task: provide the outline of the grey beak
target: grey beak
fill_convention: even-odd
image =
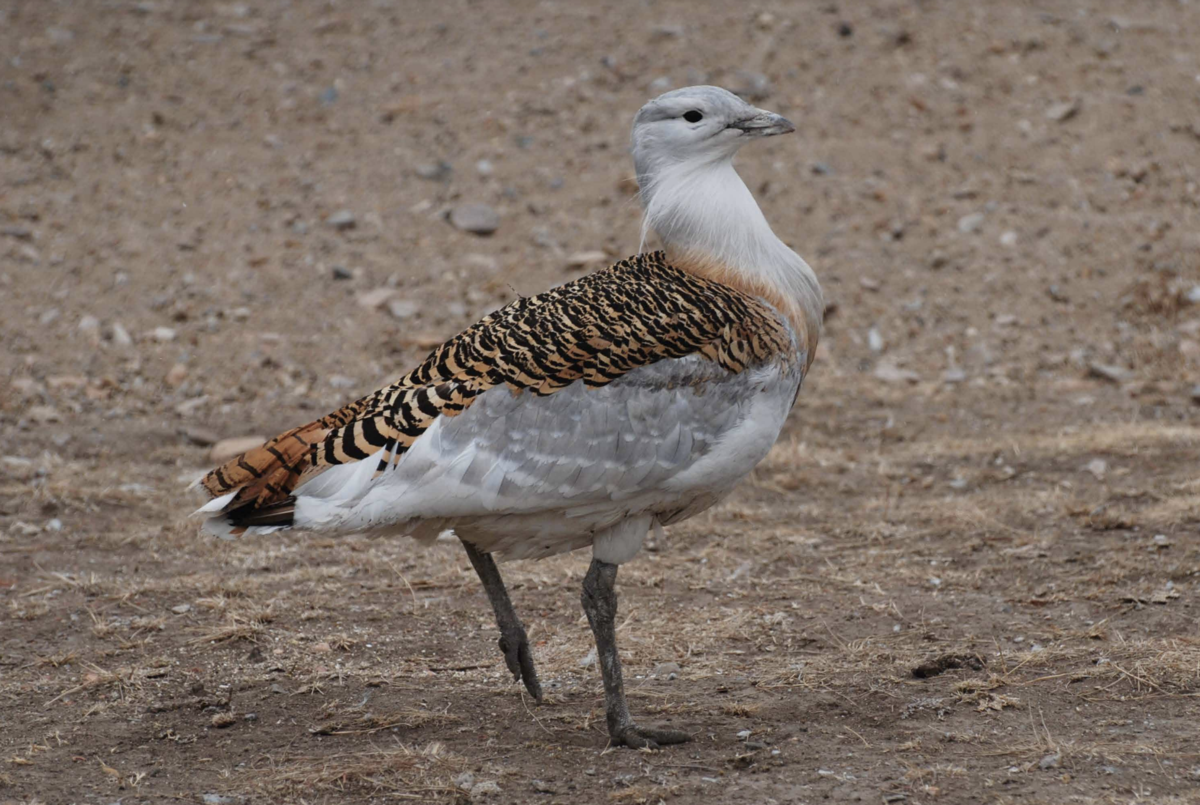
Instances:
[[[728,128],[740,130],[748,136],[761,137],[790,133],[795,131],[795,126],[787,119],[777,114],[760,109],[756,115],[730,124]]]

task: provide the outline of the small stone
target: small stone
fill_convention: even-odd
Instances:
[[[881,361],[876,367],[873,373],[874,377],[879,380],[890,383],[899,383],[903,382],[916,383],[920,381],[920,375],[913,371],[897,367],[896,365],[886,361]]]
[[[666,677],[672,674],[677,674],[681,672],[681,666],[675,662],[666,662],[656,665],[653,672],[655,676],[662,677]]]
[[[353,279],[353,273],[345,267],[340,265],[336,265],[332,267],[331,272],[332,278],[336,281],[341,281]]]
[[[156,328],[149,333],[149,337],[156,341],[163,343],[169,342],[175,340],[176,336],[176,331],[172,328],[164,326],[156,327]]]
[[[270,686],[270,689],[273,694],[281,694],[285,695],[289,692],[281,684],[275,683]]]
[[[118,346],[126,347],[133,345],[133,340],[127,329],[119,322],[114,322],[111,326],[111,338],[113,343]]]
[[[387,304],[387,308],[390,314],[395,318],[402,321],[411,318],[419,313],[421,307],[418,303],[411,300],[401,299],[390,299]]]
[[[37,423],[42,424],[61,421],[61,415],[54,407],[46,405],[35,405],[26,410],[30,419]]]
[[[1081,101],[1077,97],[1069,101],[1052,104],[1045,112],[1045,117],[1050,120],[1056,122],[1064,122],[1072,118],[1078,114],[1081,108]]]
[[[40,325],[47,326],[51,324],[59,318],[60,314],[59,308],[52,307],[45,310],[39,317],[38,321]]]
[[[1096,458],[1089,462],[1084,469],[1099,480],[1103,479],[1107,471],[1108,467],[1107,463],[1104,459]]]
[[[211,725],[216,728],[221,729],[226,728],[236,723],[236,717],[231,712],[222,712],[214,715],[211,720]]]
[[[960,217],[957,223],[957,227],[960,232],[966,234],[976,233],[982,226],[985,220],[985,214],[981,212],[976,212]]]
[[[1200,405],[1200,384],[1193,386],[1190,390],[1189,395],[1193,403]]]
[[[482,781],[472,786],[469,791],[471,799],[476,799],[501,794],[501,789],[496,781]]]
[[[736,79],[733,86],[733,92],[748,101],[759,101],[764,100],[772,94],[773,90],[772,82],[762,73],[744,70],[739,70],[736,75]]]
[[[1153,543],[1155,548],[1160,550],[1169,548],[1172,544],[1171,540],[1165,534],[1157,534],[1153,536]]]
[[[468,791],[474,786],[475,779],[474,774],[469,771],[465,771],[452,778],[452,782],[457,788]]]
[[[312,650],[315,653],[330,653],[332,649],[329,643],[322,641],[313,645]]]
[[[999,242],[1002,246],[1013,248],[1018,242],[1018,236],[1016,232],[1009,229],[1000,235]]]
[[[1039,768],[1044,770],[1055,769],[1059,768],[1061,765],[1061,754],[1057,753],[1045,755],[1039,762]]]
[[[63,526],[62,520],[58,518],[53,518],[46,522],[45,528],[47,531],[58,532],[62,530]]]
[[[537,793],[552,794],[557,794],[558,790],[555,786],[548,782],[542,780],[534,779],[530,781],[532,790]]]
[[[455,207],[451,212],[449,218],[451,224],[457,229],[479,235],[490,235],[498,229],[500,222],[499,214],[489,205],[481,203],[468,203]]]
[[[598,264],[606,263],[609,259],[606,252],[599,250],[576,252],[567,257],[566,264],[567,269],[578,269]]]
[[[184,364],[176,362],[166,374],[164,379],[166,384],[173,388],[177,388],[184,382],[188,375],[188,369]]]
[[[266,438],[261,436],[248,436],[223,439],[212,446],[209,456],[211,462],[215,464],[221,464],[247,451],[265,444]]]
[[[885,347],[885,343],[883,338],[877,328],[873,327],[868,330],[868,347],[872,352],[879,353],[883,351]]]
[[[88,335],[97,335],[100,325],[99,319],[94,316],[86,313],[80,320],[77,326],[78,332]]]
[[[477,160],[475,167],[477,172],[482,176],[491,176],[494,172],[494,167],[492,162],[486,159]]]
[[[852,25],[846,21],[840,21],[837,26],[837,33],[840,38],[850,38],[853,34],[854,30]]]
[[[748,729],[744,729],[737,733],[737,738],[744,740],[748,739],[752,735],[752,731]]]
[[[362,292],[356,295],[356,301],[359,306],[368,310],[374,310],[382,306],[394,297],[399,292],[393,288],[382,287]]]
[[[1119,384],[1132,378],[1132,372],[1122,367],[1114,365],[1104,364],[1094,362],[1088,365],[1088,376]]]
[[[343,231],[351,229],[355,227],[357,223],[354,213],[347,209],[341,209],[329,215],[325,220],[326,224],[338,230]]]
[[[943,382],[949,384],[958,384],[966,381],[967,375],[963,369],[958,367],[953,367],[946,370],[943,374]]]
[[[339,92],[335,86],[330,86],[323,90],[319,96],[319,101],[321,105],[328,106],[334,104],[338,100]]]
[[[234,798],[213,793],[206,793],[202,795],[202,801],[204,805],[231,805],[235,802]]]
[[[176,614],[180,614],[181,615],[190,612],[192,608],[190,604],[184,603],[171,607],[171,611]]]
[[[419,178],[430,181],[445,181],[449,179],[452,173],[452,166],[448,161],[441,160],[435,163],[428,163],[415,166],[414,172]]]
[[[258,717],[256,713],[251,712],[243,715],[243,720],[249,722],[254,722],[258,720]]]

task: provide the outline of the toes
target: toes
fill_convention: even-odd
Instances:
[[[523,641],[519,646],[518,655],[520,671],[520,675],[529,693],[540,703],[543,697],[542,691],[534,663],[531,650],[527,641]]]
[[[613,745],[623,745],[633,749],[657,749],[663,746],[685,743],[691,740],[691,736],[686,733],[675,730],[644,728],[631,725],[618,736],[612,737]]]

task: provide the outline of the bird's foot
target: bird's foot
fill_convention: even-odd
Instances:
[[[501,635],[499,639],[499,647],[504,655],[507,667],[513,675],[514,681],[522,681],[530,694],[540,703],[543,697],[527,636],[523,628],[519,628]]]
[[[686,733],[676,730],[647,728],[630,723],[622,728],[610,732],[611,746],[626,746],[633,749],[657,749],[661,746],[685,743],[691,741],[691,736]]]

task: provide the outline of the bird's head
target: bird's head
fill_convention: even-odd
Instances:
[[[632,132],[632,152],[640,183],[653,178],[662,169],[680,165],[700,166],[729,160],[743,144],[752,139],[793,132],[795,128],[791,122],[779,115],[753,106],[727,90],[712,86],[693,86],[670,91],[646,103],[635,116]]]

